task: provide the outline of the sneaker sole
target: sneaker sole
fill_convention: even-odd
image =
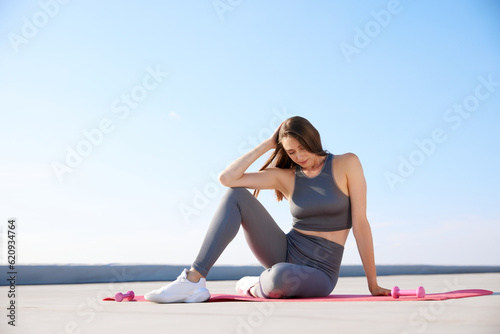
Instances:
[[[204,288],[200,288],[200,289],[195,290],[193,294],[187,298],[186,299],[184,302],[189,303],[200,302],[204,302],[210,299],[211,295],[208,289]]]

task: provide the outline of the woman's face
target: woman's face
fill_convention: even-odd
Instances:
[[[317,155],[313,153],[309,152],[304,148],[301,145],[295,138],[289,136],[282,138],[281,143],[284,149],[292,160],[299,165],[304,168],[310,168],[317,163]]]

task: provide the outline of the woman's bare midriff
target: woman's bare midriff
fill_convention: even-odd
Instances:
[[[337,231],[327,231],[329,232],[321,231],[312,231],[299,229],[294,227],[295,230],[303,234],[320,237],[344,246],[346,242],[350,229],[348,229]]]

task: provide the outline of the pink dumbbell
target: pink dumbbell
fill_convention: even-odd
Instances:
[[[419,298],[423,298],[425,295],[425,289],[421,286],[420,286],[415,290],[400,290],[398,286],[394,286],[391,292],[392,297],[395,299],[399,298],[399,296],[415,296]]]
[[[123,300],[131,301],[134,299],[135,295],[133,291],[129,291],[125,294],[119,293],[115,294],[115,301],[120,302]]]

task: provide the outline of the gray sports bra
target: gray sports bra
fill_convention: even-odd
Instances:
[[[329,153],[323,166],[319,174],[315,177],[309,177],[304,174],[301,166],[296,166],[295,173],[295,184],[294,189],[290,203],[290,211],[293,217],[293,222],[292,226],[302,230],[317,231],[335,231],[352,228],[351,208],[350,197],[346,195],[339,189],[334,180],[332,173],[332,166],[333,154]]]

